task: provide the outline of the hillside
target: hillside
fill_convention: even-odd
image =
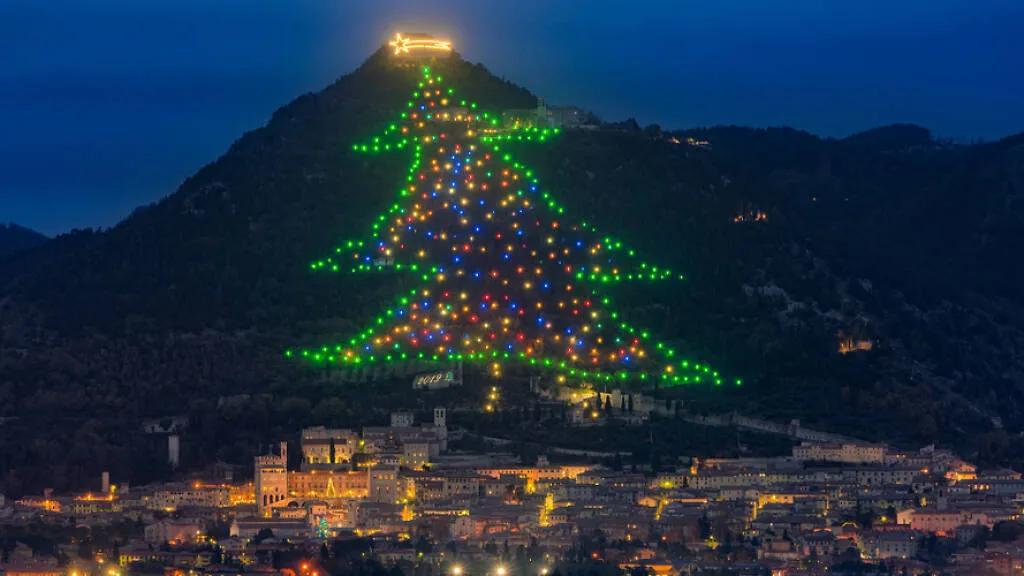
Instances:
[[[571,205],[588,205],[605,227],[613,225],[632,231],[628,240],[691,271],[687,287],[650,307],[637,307],[648,325],[667,333],[686,334],[705,356],[716,355],[744,373],[759,375],[743,393],[691,398],[713,409],[738,408],[782,419],[795,418],[862,437],[921,443],[933,439],[948,442],[999,426],[1017,430],[1021,423],[1022,345],[1022,272],[1011,262],[1024,241],[1024,208],[1020,200],[1024,151],[1019,138],[977,147],[920,146],[920,142],[893,149],[890,135],[866,150],[867,139],[826,140],[788,129],[755,130],[727,127],[686,131],[675,138],[710,142],[710,148],[667,144],[647,131],[630,134],[568,134],[556,146],[557,153],[536,155],[537,168]],[[873,350],[840,355],[838,346],[845,340],[870,342]]]
[[[30,249],[45,243],[49,238],[33,230],[11,223],[7,224],[0,224],[0,259],[4,258],[19,252]]]
[[[689,277],[683,285],[617,290],[629,318],[749,382],[742,389],[675,389],[694,410],[740,410],[780,419],[797,418],[820,428],[907,443],[945,442],[990,464],[1020,461],[1024,454],[1018,433],[1024,426],[1024,272],[1015,264],[1024,245],[1024,135],[974,147],[940,145],[919,127],[888,127],[836,141],[789,129],[722,127],[669,132],[622,123],[596,131],[567,131],[551,144],[515,147],[572,214],[597,223]],[[353,155],[350,144],[375,132],[401,107],[416,72],[392,67],[379,52],[355,71],[318,93],[302,96],[275,112],[266,126],[242,136],[224,155],[187,179],[173,195],[137,211],[113,229],[66,234],[34,250],[31,258],[12,257],[0,263],[0,469],[0,491],[15,495],[42,485],[79,486],[109,468],[116,476],[140,482],[165,472],[152,440],[139,432],[143,419],[185,414],[196,432],[186,437],[185,460],[192,466],[221,459],[243,463],[264,443],[308,423],[353,423],[367,418],[393,398],[383,391],[351,396],[280,354],[288,346],[327,342],[358,329],[403,282],[399,277],[313,275],[307,265],[342,239],[358,235],[391,199],[404,170],[401,157]],[[534,96],[476,66],[455,58],[437,69],[461,92],[491,110],[534,106]],[[845,341],[871,343],[871,351],[838,352]]]

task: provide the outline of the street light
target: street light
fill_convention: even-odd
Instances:
[[[543,576],[548,576],[549,572],[549,570],[547,567],[543,567],[540,571],[540,575]]]
[[[496,572],[496,576],[507,576],[508,572],[505,566],[501,565],[499,565],[496,569],[495,574]]]
[[[451,568],[451,572],[452,576],[462,576],[463,572],[463,569],[461,565],[456,564]]]

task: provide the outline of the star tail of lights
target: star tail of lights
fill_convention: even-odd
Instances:
[[[447,40],[437,39],[431,36],[423,34],[410,34],[404,35],[399,32],[395,36],[389,43],[394,55],[398,56],[405,55],[409,55],[421,52],[444,53],[450,53],[453,49],[452,43]]]
[[[360,154],[400,151],[409,155],[408,170],[398,181],[396,200],[372,222],[369,236],[337,245],[332,255],[309,264],[312,270],[343,272],[389,271],[408,275],[416,285],[345,342],[303,350],[289,350],[284,354],[320,364],[355,367],[394,362],[466,362],[493,376],[519,369],[550,374],[560,383],[633,382],[662,386],[701,384],[722,385],[725,379],[708,365],[680,357],[672,347],[622,320],[603,291],[605,284],[627,281],[660,281],[683,278],[671,270],[642,261],[633,249],[587,222],[572,222],[550,192],[542,188],[533,170],[511,157],[506,140],[543,141],[557,132],[540,130],[503,130],[497,116],[480,110],[476,103],[463,100],[427,66],[400,116],[372,141],[353,147]]]

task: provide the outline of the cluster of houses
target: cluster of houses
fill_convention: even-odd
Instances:
[[[728,566],[775,574],[816,574],[845,561],[880,564],[909,573],[924,573],[940,560],[949,572],[971,574],[982,568],[997,573],[1017,573],[1024,564],[1024,545],[1007,526],[1017,525],[1024,496],[1024,477],[1007,470],[982,473],[950,452],[929,447],[910,452],[860,442],[802,442],[787,457],[694,459],[667,470],[617,469],[595,462],[550,462],[544,457],[529,465],[501,452],[466,453],[448,450],[449,432],[444,408],[437,408],[432,422],[417,425],[409,413],[393,414],[390,425],[353,430],[313,427],[302,431],[299,456],[289,461],[287,445],[255,459],[253,482],[236,483],[224,479],[141,487],[111,486],[105,477],[101,492],[61,497],[49,493],[0,503],[0,523],[14,525],[42,522],[100,527],[129,519],[143,527],[137,537],[110,550],[94,550],[95,558],[56,559],[34,555],[22,545],[5,553],[0,569],[10,576],[66,574],[131,573],[152,565],[187,571],[275,571],[273,558],[283,550],[316,556],[326,542],[341,539],[373,539],[376,558],[401,565],[432,564],[442,569],[453,562],[453,549],[466,561],[494,562],[525,549],[554,566],[586,552],[588,560],[612,563],[623,570],[665,574],[695,574]],[[427,551],[409,546],[411,541],[428,541],[434,546]]]

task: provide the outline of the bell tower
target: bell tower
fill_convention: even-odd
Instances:
[[[271,517],[271,508],[273,504],[285,499],[287,495],[287,443],[282,441],[279,446],[280,455],[269,454],[255,457],[255,480],[254,485],[258,516],[266,518]]]
[[[440,443],[440,448],[443,452],[447,450],[447,435],[446,412],[446,407],[436,407],[434,410],[434,425],[435,433]]]

